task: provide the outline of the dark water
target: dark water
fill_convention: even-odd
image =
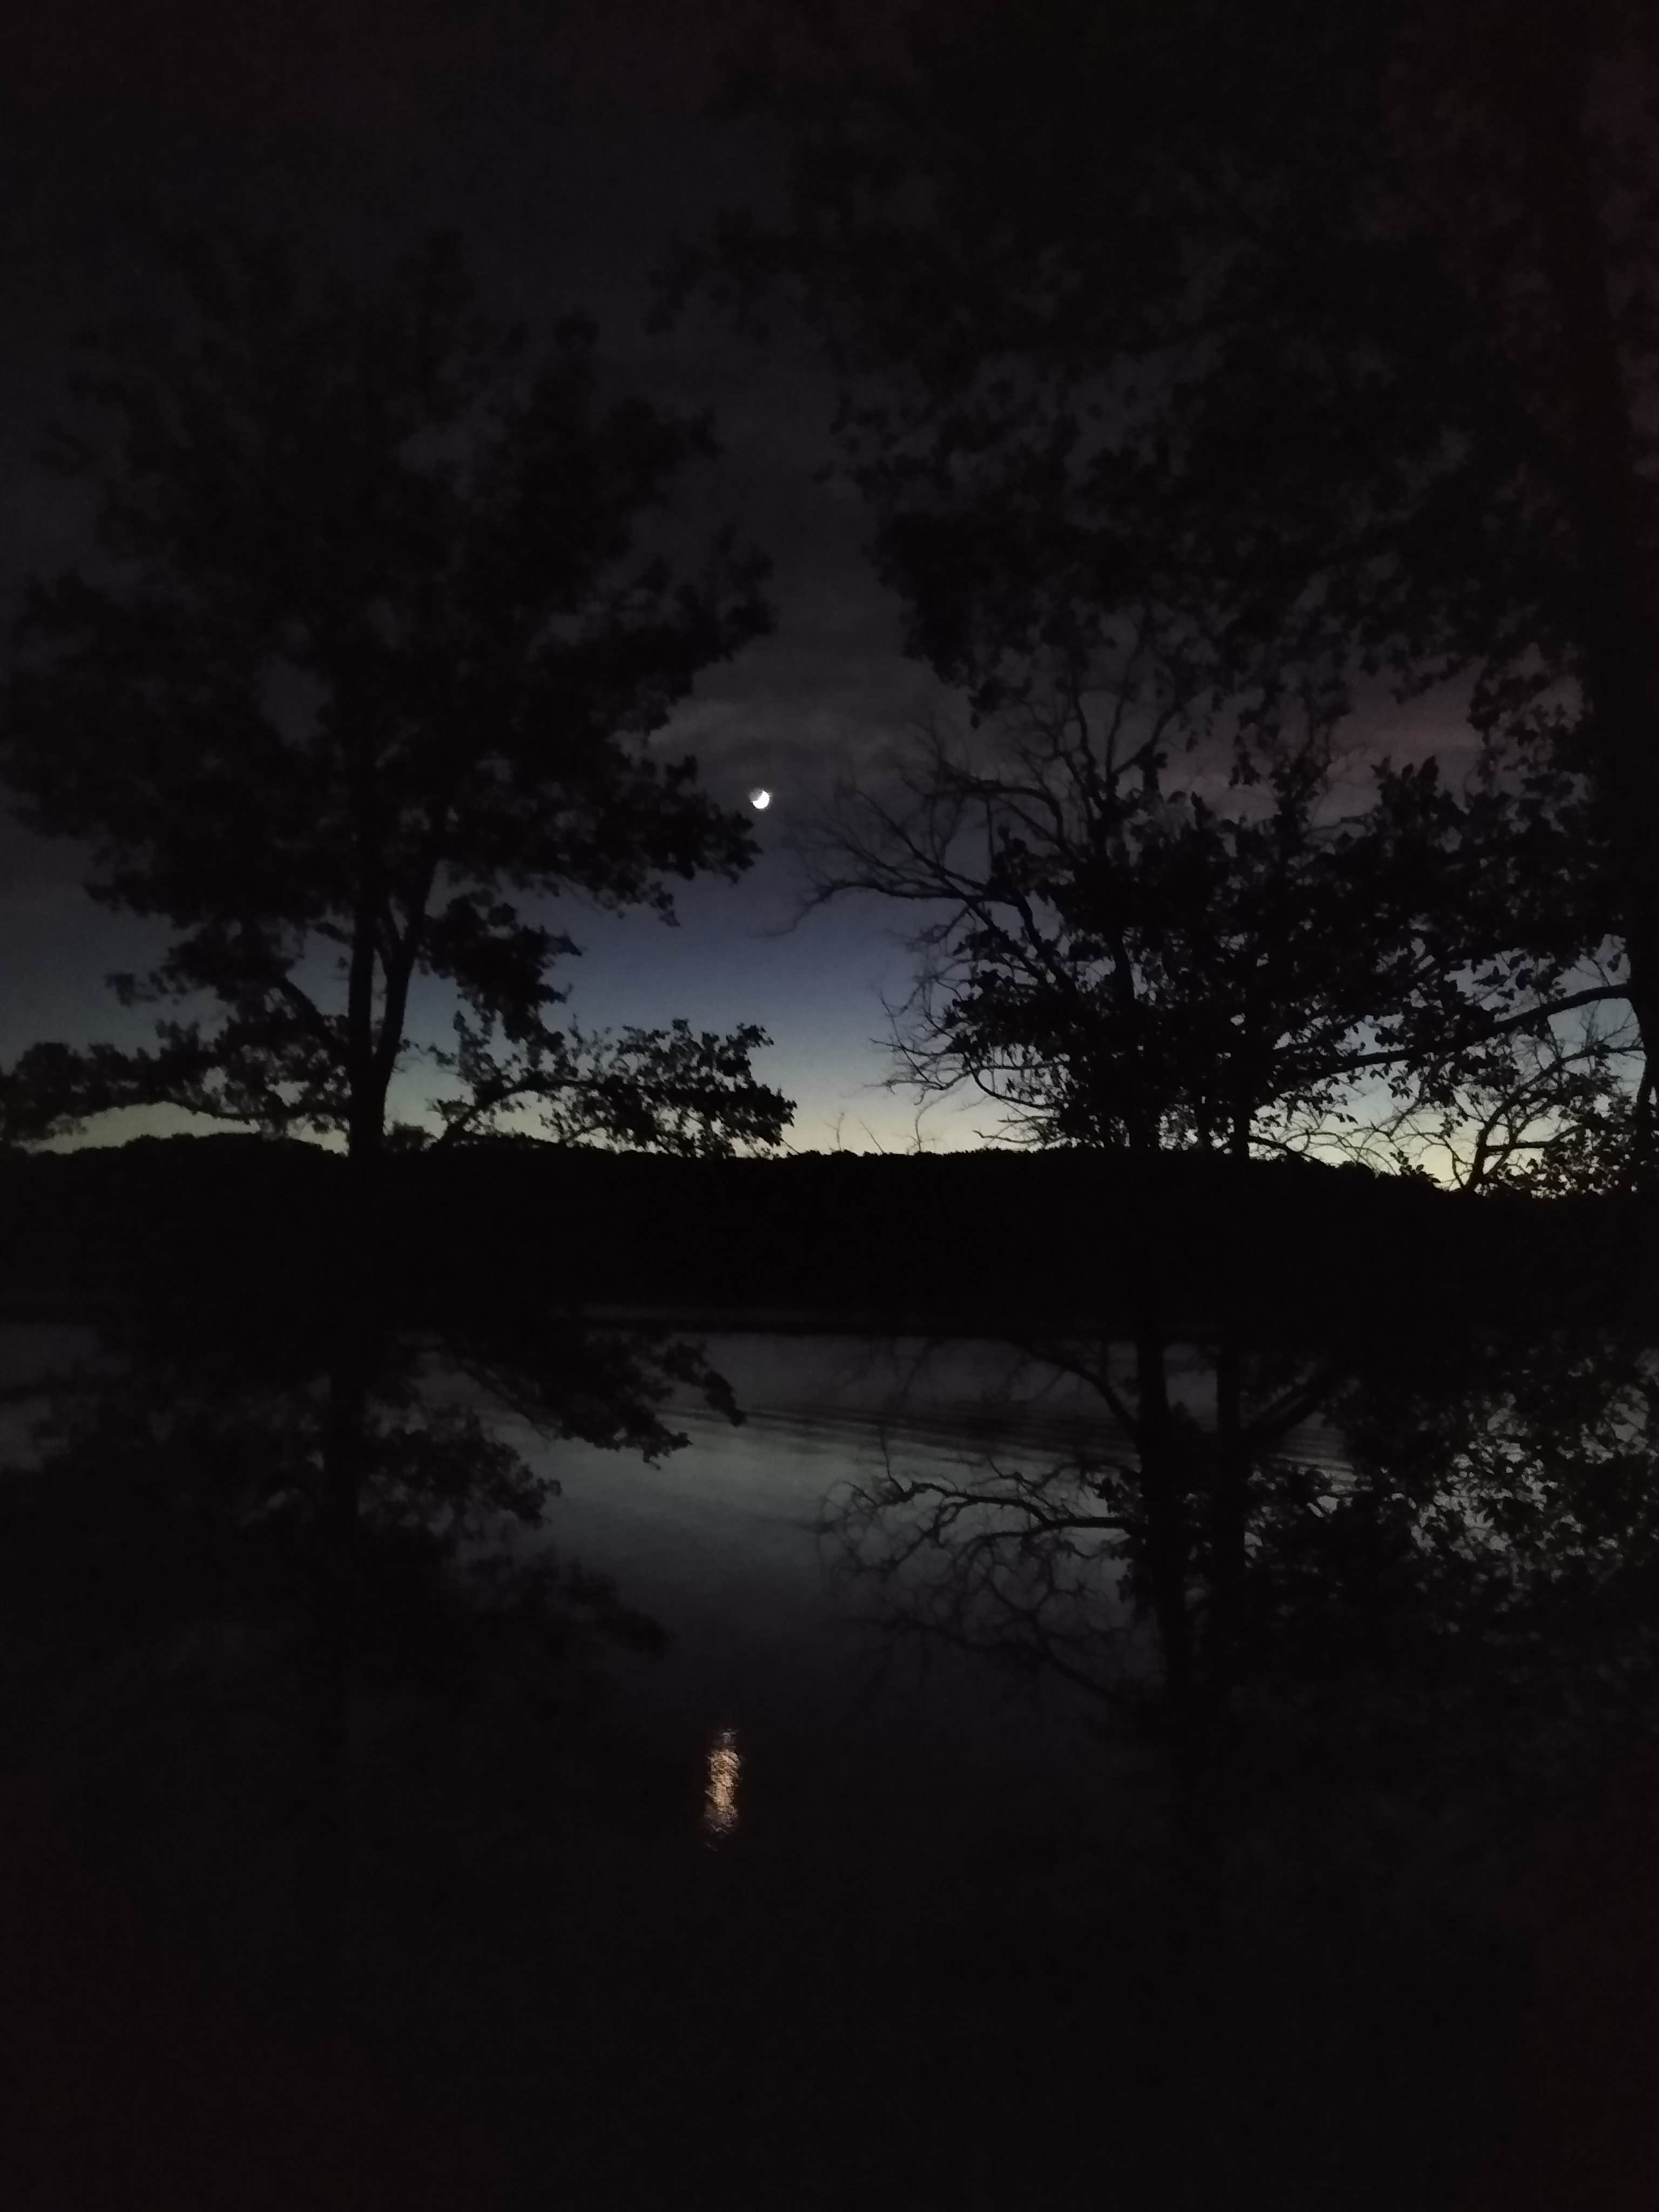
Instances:
[[[975,1654],[906,1644],[902,1658],[872,1621],[872,1595],[823,1528],[848,1487],[879,1474],[961,1470],[992,1452],[1003,1462],[1042,1463],[1113,1432],[1094,1389],[992,1341],[751,1334],[705,1337],[709,1359],[731,1382],[747,1418],[737,1429],[696,1404],[677,1411],[692,1441],[659,1466],[568,1443],[543,1443],[522,1421],[501,1423],[528,1459],[556,1472],[562,1492],[548,1511],[546,1541],[616,1579],[623,1594],[662,1625],[671,1641],[663,1661],[634,1671],[633,1693],[684,1753],[694,1742],[702,1768],[721,1776],[722,1832],[736,1834],[766,1807],[847,1829],[906,1820],[959,1832],[963,1823],[1049,1822],[1061,1803],[1077,1808],[1110,1789],[1111,1759],[1100,1746],[1096,1702],[1056,1680],[1012,1680]],[[1198,1355],[1176,1356],[1174,1395],[1203,1418],[1212,1382]],[[1335,1440],[1315,1427],[1291,1440],[1300,1457],[1328,1457]]]
[[[421,1791],[363,1774],[362,1890],[351,1996],[355,2033],[392,2066],[407,2097],[480,2126],[506,2179],[478,2184],[478,2205],[877,2207],[1006,2212],[1093,2203],[1224,2207],[1449,2204],[1481,2068],[1468,2056],[1480,2008],[1433,1947],[1419,1955],[1328,1915],[1296,1869],[1255,1883],[1225,1951],[1197,1961],[1166,1924],[1161,1823],[1143,1757],[1103,1730],[1096,1703],[1063,1681],[1008,1677],[969,1651],[896,1649],[823,1528],[836,1498],[874,1473],[1048,1460],[1110,1437],[1097,1395],[994,1344],[750,1334],[706,1340],[748,1416],[735,1430],[697,1405],[681,1409],[690,1443],[660,1464],[539,1437],[510,1416],[493,1417],[562,1487],[532,1537],[605,1575],[666,1633],[660,1656],[605,1651],[592,1759],[574,1759],[559,1719],[510,1751],[556,1778],[529,1826],[468,1820],[467,1747]],[[205,1850],[171,1812],[148,1808],[175,1893],[193,1881],[252,1953],[285,1948],[280,1850],[232,1826]],[[65,1348],[60,1333],[11,1331],[0,1340],[0,1385],[18,1382]],[[1176,1359],[1176,1396],[1202,1417],[1212,1383],[1198,1358]],[[1316,1429],[1292,1441],[1299,1457],[1331,1460],[1334,1440]]]
[[[542,1437],[519,1416],[493,1411],[489,1423],[561,1487],[538,1535],[513,1537],[612,1577],[621,1597],[665,1632],[661,1657],[611,1659],[612,1691],[661,1757],[701,1781],[685,1831],[693,1844],[732,1845],[784,1826],[849,1851],[860,1836],[885,1850],[901,1829],[945,1850],[994,1833],[1088,1823],[1118,1803],[1119,1768],[1102,1742],[1097,1701],[1055,1680],[1012,1678],[974,1653],[894,1638],[875,1624],[872,1595],[824,1527],[848,1488],[888,1468],[904,1474],[961,1470],[992,1453],[1004,1463],[1042,1464],[1115,1434],[1096,1390],[997,1341],[755,1334],[703,1336],[709,1360],[732,1384],[745,1419],[735,1427],[688,1395],[672,1413],[691,1440],[654,1468],[635,1455]],[[0,1329],[0,1393],[87,1349],[90,1340],[58,1326]],[[1204,1419],[1212,1381],[1197,1353],[1173,1355],[1172,1396]],[[0,1458],[27,1458],[25,1409],[0,1404]],[[1302,1458],[1330,1458],[1335,1440],[1316,1426],[1290,1441]],[[466,1386],[439,1380],[438,1395],[472,1396]]]
[[[563,1956],[582,1955],[592,2003],[582,2072],[600,2104],[639,2062],[653,2078],[638,2139],[600,2128],[573,2201],[996,2208],[998,2212],[1090,2203],[1236,2207],[1380,2203],[1416,2211],[1455,2196],[1459,2130],[1480,2105],[1482,2058],[1454,2073],[1443,2045],[1464,2051],[1487,1992],[1373,1927],[1352,1942],[1352,1890],[1331,1917],[1317,1868],[1252,1876],[1226,1949],[1194,1964],[1164,1919],[1165,1831],[1144,1757],[1105,1727],[1098,1703],[1058,1679],[1012,1677],[969,1651],[894,1644],[872,1621],[871,1593],[823,1534],[827,1505],[873,1473],[1045,1461],[1110,1437],[1097,1394],[994,1344],[749,1334],[707,1340],[749,1416],[739,1430],[688,1408],[689,1447],[656,1468],[585,1448],[518,1441],[559,1474],[545,1540],[609,1573],[669,1634],[661,1660],[615,1662],[615,1694],[684,1786],[666,1821],[622,1848],[602,1826],[570,1843],[562,1868],[581,1894]],[[1174,1395],[1203,1419],[1213,1382],[1197,1354],[1176,1357]],[[1289,1441],[1299,1458],[1334,1462],[1337,1439],[1316,1426]]]

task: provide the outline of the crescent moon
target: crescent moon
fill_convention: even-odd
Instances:
[[[756,811],[764,811],[771,804],[772,795],[769,789],[758,787],[749,793],[749,803]]]

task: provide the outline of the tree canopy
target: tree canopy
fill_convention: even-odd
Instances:
[[[1312,690],[1335,716],[1368,672],[1407,694],[1457,678],[1474,728],[1493,747],[1542,741],[1593,789],[1600,822],[1583,857],[1647,1042],[1658,1034],[1659,920],[1647,855],[1659,811],[1659,677],[1650,620],[1658,533],[1652,506],[1653,221],[1659,190],[1642,102],[1659,76],[1651,17],[1622,4],[1425,5],[1106,7],[1043,0],[1033,7],[975,9],[915,40],[908,68],[871,68],[769,95],[789,123],[793,185],[783,220],[731,217],[714,247],[684,258],[678,283],[707,282],[748,315],[790,298],[822,335],[840,372],[844,464],[872,503],[878,562],[906,600],[912,647],[986,708],[1016,692],[1043,656],[1087,657],[1143,604],[1246,726],[1270,732]]]
[[[1019,1139],[1133,1151],[1297,1149],[1376,1124],[1357,1109],[1356,1087],[1370,1085],[1403,1115],[1454,1106],[1472,1089],[1501,1092],[1517,1054],[1529,1054],[1540,1111],[1563,1096],[1545,1079],[1559,1025],[1611,1006],[1616,1018],[1598,1032],[1600,1071],[1616,1055],[1623,985],[1595,959],[1589,921],[1571,896],[1571,869],[1583,847],[1582,798],[1546,765],[1520,790],[1491,779],[1462,793],[1449,787],[1432,763],[1353,772],[1316,724],[1254,751],[1230,784],[1202,755],[1205,719],[1139,690],[1129,670],[1121,690],[1010,708],[975,732],[934,731],[896,764],[890,787],[846,790],[810,856],[817,898],[875,890],[911,911],[919,972],[896,1018],[896,1079],[932,1095],[975,1086]]]
[[[546,1103],[558,1130],[693,1149],[776,1138],[788,1108],[749,1073],[759,1030],[696,1037],[686,1025],[597,1039],[559,1024],[556,963],[579,949],[552,915],[556,899],[673,914],[674,879],[741,872],[753,854],[747,824],[700,789],[694,760],[659,760],[649,744],[702,672],[766,629],[765,561],[726,531],[676,560],[651,532],[685,470],[715,450],[710,422],[607,394],[591,324],[565,319],[538,359],[526,332],[483,312],[454,243],[434,239],[376,283],[307,266],[280,240],[189,239],[173,248],[178,298],[149,323],[106,335],[80,386],[86,418],[54,441],[59,465],[98,488],[100,560],[31,588],[19,627],[0,746],[0,775],[31,827],[87,845],[94,898],[171,924],[173,941],[153,972],[112,979],[127,1002],[220,1002],[219,1020],[162,1016],[154,1049],[37,1046],[6,1079],[8,1127],[27,1138],[114,1104],[160,1101],[274,1130],[343,1136],[354,1155],[380,1146],[392,1076],[408,1054],[410,988],[426,976],[458,998],[454,1047],[428,1049],[453,1084],[439,1112],[452,1137],[526,1097]]]

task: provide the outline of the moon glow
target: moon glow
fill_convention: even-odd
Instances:
[[[772,803],[772,793],[765,787],[757,787],[749,793],[749,803],[756,811],[765,811]]]

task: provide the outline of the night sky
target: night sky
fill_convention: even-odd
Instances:
[[[890,914],[873,902],[819,913],[791,929],[800,892],[788,836],[841,775],[866,777],[939,689],[898,650],[898,611],[863,562],[864,514],[849,489],[819,483],[833,395],[823,369],[801,340],[755,352],[702,313],[664,337],[643,331],[649,274],[676,234],[697,236],[720,206],[776,196],[782,150],[762,131],[707,118],[724,50],[751,35],[741,5],[644,0],[556,9],[505,0],[318,0],[228,8],[204,0],[60,0],[0,28],[0,222],[4,227],[3,343],[0,345],[0,586],[8,623],[21,578],[74,563],[85,541],[85,501],[45,474],[33,459],[42,424],[61,404],[74,331],[145,292],[144,219],[246,221],[315,239],[337,258],[373,267],[435,227],[460,233],[487,302],[539,326],[574,307],[593,313],[617,382],[670,405],[714,408],[726,456],[687,493],[690,512],[730,515],[775,558],[777,634],[706,678],[659,744],[697,753],[711,789],[736,803],[756,784],[775,793],[760,827],[763,859],[738,886],[695,884],[680,897],[681,925],[562,913],[559,921],[585,946],[569,1012],[585,1025],[762,1023],[775,1040],[756,1072],[797,1101],[795,1144],[909,1146],[915,1107],[884,1092],[882,994],[901,994],[909,969]],[[101,986],[106,970],[142,965],[149,942],[132,923],[99,912],[78,889],[76,854],[4,827],[0,1059],[40,1037],[137,1039],[143,1018],[121,1015]],[[933,1109],[921,1126],[930,1145],[972,1144],[993,1125],[988,1109]],[[1396,752],[1448,733],[1446,710],[1376,719]],[[100,1137],[182,1125],[165,1115],[105,1126]],[[853,36],[866,43],[886,10],[853,11]],[[757,3],[748,13],[775,33],[787,12]],[[435,996],[425,1010],[437,1035],[447,1023]]]

